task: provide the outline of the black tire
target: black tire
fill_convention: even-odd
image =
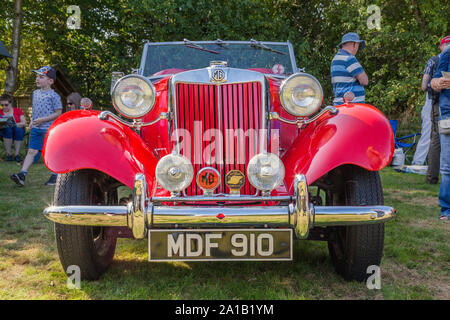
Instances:
[[[384,223],[366,225],[334,227],[335,240],[327,242],[332,262],[338,274],[347,280],[365,281],[371,275],[367,273],[367,268],[372,265],[380,266],[384,244]],[[359,167],[350,166],[341,171],[340,179],[344,178],[344,183],[338,192],[332,196],[333,201],[333,205],[345,205],[349,206],[368,205],[382,205],[384,202],[381,181],[378,172],[368,171]]]
[[[107,228],[66,225],[55,223],[55,235],[59,257],[65,272],[67,272],[69,266],[74,265],[80,267],[81,277],[82,280],[97,280],[112,262],[116,245],[116,237],[112,236],[108,236]],[[94,205],[117,204],[117,191],[116,189],[111,192],[103,192],[102,187],[102,181],[97,177],[101,176],[92,170],[80,170],[74,172],[58,175],[58,177],[55,189],[54,200],[55,205]]]

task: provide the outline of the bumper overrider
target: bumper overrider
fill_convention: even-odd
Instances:
[[[304,175],[296,175],[294,182],[294,194],[290,196],[236,196],[172,197],[157,197],[147,198],[148,192],[144,174],[136,174],[131,202],[126,206],[87,206],[83,205],[63,206],[51,206],[46,208],[43,213],[50,220],[57,223],[69,225],[117,227],[129,227],[132,231],[134,238],[141,239],[145,237],[148,229],[193,228],[247,228],[251,227],[272,228],[291,228],[298,239],[306,239],[313,227],[356,225],[383,223],[393,218],[396,213],[394,208],[387,206],[315,206],[309,201],[307,180]],[[274,206],[263,205],[255,206],[224,206],[219,204],[225,202],[230,203],[236,201],[241,203],[245,201],[264,203],[274,201],[281,204]],[[185,203],[194,202],[215,202],[219,205],[190,206]],[[162,203],[174,203],[172,206],[162,205]]]

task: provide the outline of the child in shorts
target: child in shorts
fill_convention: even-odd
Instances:
[[[20,186],[24,186],[26,177],[28,170],[34,162],[34,158],[42,149],[45,136],[49,128],[53,122],[62,112],[62,105],[60,96],[50,87],[56,80],[56,71],[49,66],[45,66],[37,70],[33,70],[36,74],[36,84],[39,89],[34,91],[32,97],[32,119],[29,126],[30,132],[30,138],[29,149],[20,172],[11,175],[11,179]],[[54,172],[45,184],[48,185],[55,185],[57,175]]]

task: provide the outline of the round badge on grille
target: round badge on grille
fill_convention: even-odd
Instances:
[[[223,82],[225,79],[225,73],[222,69],[218,68],[213,68],[211,76],[211,80],[214,82]]]
[[[215,169],[211,167],[205,167],[200,170],[197,175],[196,180],[198,187],[205,191],[212,191],[217,188],[220,184],[221,180],[219,172]]]

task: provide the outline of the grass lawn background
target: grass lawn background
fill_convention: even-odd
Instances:
[[[438,198],[439,186],[424,184],[425,176],[398,173],[388,167],[381,172],[386,205],[395,206],[399,216],[386,224],[385,248],[381,268],[381,290],[369,290],[365,283],[347,282],[335,273],[329,257],[326,242],[294,241],[294,262],[265,262],[147,263],[147,241],[119,239],[114,262],[99,281],[81,283],[81,289],[69,289],[66,284],[67,278],[59,262],[54,237],[53,224],[42,215],[42,210],[52,202],[54,187],[43,186],[50,174],[41,161],[30,169],[25,188],[18,187],[8,177],[21,167],[15,163],[0,162],[0,299],[294,299],[450,299],[449,265],[450,260],[449,239],[450,223],[438,220],[439,212]]]

